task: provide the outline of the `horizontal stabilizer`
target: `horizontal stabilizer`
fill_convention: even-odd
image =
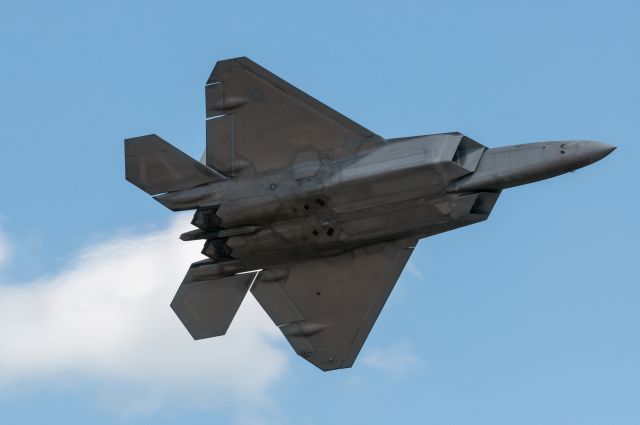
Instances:
[[[226,178],[214,170],[197,161],[176,148],[155,134],[125,139],[125,161],[126,179],[150,195],[187,189],[213,182],[222,180]]]
[[[253,280],[256,273],[246,273],[222,277],[214,276],[203,272],[210,268],[206,262],[199,262],[191,265],[170,306],[195,340],[224,335],[229,327]]]

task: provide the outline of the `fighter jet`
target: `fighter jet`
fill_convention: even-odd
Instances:
[[[195,210],[192,222],[195,229],[179,236],[183,241],[204,240],[203,254],[208,258],[191,264],[170,306],[195,340],[224,335],[249,289],[298,354],[324,371],[351,367],[419,239],[487,220],[502,190],[556,176],[592,164],[609,154],[616,147],[594,141],[555,141],[489,148],[458,132],[388,139],[379,136],[308,95],[245,57],[217,62],[206,84],[206,150],[200,161],[191,158],[155,134],[125,140],[126,179],[172,211]]]

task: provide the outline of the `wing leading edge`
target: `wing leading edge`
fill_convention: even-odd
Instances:
[[[315,259],[264,270],[258,276],[251,290],[254,296],[281,331],[298,354],[324,371],[351,367],[375,322],[413,250],[418,239],[405,239],[357,249],[342,255]]]

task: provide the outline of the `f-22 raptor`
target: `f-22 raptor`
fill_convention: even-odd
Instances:
[[[170,305],[195,340],[224,335],[249,289],[298,354],[324,371],[351,367],[419,239],[486,220],[502,190],[563,174],[598,161],[616,147],[594,141],[555,141],[489,148],[458,132],[389,139],[384,139],[308,95],[245,57],[217,62],[206,84],[206,151],[198,162],[154,134],[125,140],[126,179],[172,211],[195,210],[192,222],[196,229],[180,235],[183,241],[203,240],[206,259],[192,264]]]

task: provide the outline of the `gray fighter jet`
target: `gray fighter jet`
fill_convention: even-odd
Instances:
[[[180,236],[183,241],[203,240],[206,259],[192,264],[170,305],[194,339],[224,335],[249,289],[298,354],[324,371],[351,367],[419,239],[486,220],[502,190],[563,174],[600,160],[615,147],[593,141],[558,141],[489,148],[458,132],[391,139],[382,138],[335,111],[245,57],[217,62],[206,84],[206,151],[199,163],[154,134],[125,140],[126,179],[172,211],[195,210],[192,224],[197,228]]]

